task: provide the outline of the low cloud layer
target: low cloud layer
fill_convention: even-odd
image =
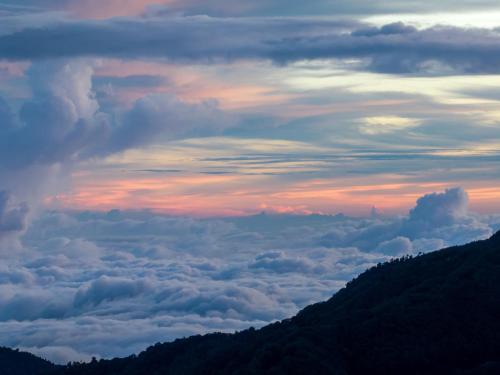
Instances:
[[[0,345],[20,347],[62,363],[71,360],[86,360],[94,356],[102,357],[123,356],[143,349],[152,343],[204,332],[240,330],[252,326],[258,327],[274,320],[289,317],[308,304],[326,299],[353,277],[367,268],[396,256],[419,253],[487,237],[500,228],[500,216],[479,216],[467,210],[467,193],[458,188],[423,196],[406,217],[387,217],[374,213],[373,218],[353,218],[345,216],[306,216],[264,214],[247,217],[219,219],[199,219],[161,216],[146,212],[71,213],[47,212],[35,220],[22,239],[22,249],[10,254],[5,244],[0,272]],[[421,226],[422,221],[433,225]]]

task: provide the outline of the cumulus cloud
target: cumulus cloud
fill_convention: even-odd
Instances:
[[[5,191],[0,191],[0,238],[22,232],[26,229],[27,219],[29,208],[25,203],[18,204],[14,203],[9,193]]]
[[[0,284],[12,284],[31,285],[35,279],[32,274],[28,269],[24,268],[19,268],[11,266],[0,266]]]
[[[29,81],[34,95],[23,104],[18,116],[19,126],[7,133],[1,140],[0,165],[9,168],[22,168],[37,164],[43,164],[48,165],[69,159],[73,157],[102,131],[92,121],[98,109],[98,104],[92,96],[91,85],[92,68],[89,64],[79,61],[63,62],[34,64],[29,71]]]
[[[302,257],[292,257],[288,256],[283,252],[268,252],[257,256],[254,263],[249,266],[255,269],[265,269],[279,273],[299,272],[306,273],[313,272],[315,268],[315,264],[310,259]]]
[[[30,14],[33,6],[70,9],[72,0],[23,1],[0,3],[0,10],[10,3],[0,28],[0,60],[32,60],[26,71],[27,97],[0,99],[0,240],[21,237],[22,257],[9,256],[0,263],[0,344],[28,349],[60,363],[70,360],[129,355],[157,342],[208,331],[234,331],[288,317],[306,305],[327,298],[363,270],[393,257],[429,251],[486,237],[500,228],[500,219],[475,214],[469,211],[466,191],[456,188],[423,196],[405,218],[376,214],[363,219],[344,216],[276,214],[242,218],[206,219],[171,217],[145,212],[45,212],[28,226],[28,219],[36,208],[31,206],[46,190],[57,191],[62,184],[50,184],[53,178],[70,175],[76,163],[167,140],[216,134],[233,125],[233,117],[219,109],[217,101],[187,102],[172,94],[145,95],[126,108],[101,100],[95,85],[156,88],[165,83],[157,76],[95,77],[96,57],[115,57],[127,59],[160,59],[197,64],[244,60],[268,60],[280,65],[302,60],[340,59],[348,68],[399,74],[499,73],[500,39],[499,30],[438,27],[419,29],[399,22],[379,27],[350,20],[257,17],[241,19],[182,15],[175,12],[181,8],[186,14],[213,13],[240,14],[239,3],[228,8],[225,1],[184,1],[181,7],[151,8],[140,17],[96,21],[66,18],[58,14]],[[355,13],[366,6],[358,1],[314,2],[314,9],[344,9],[341,13]],[[285,1],[255,1],[249,11],[268,15]],[[285,2],[290,14],[304,8],[304,2]],[[386,5],[372,2],[370,10],[377,12]],[[94,16],[82,7],[76,13]],[[290,162],[290,154],[277,161]],[[392,131],[371,136],[390,136]],[[409,3],[397,2],[402,10]]]
[[[8,234],[20,233],[26,228],[29,205],[36,205],[46,192],[56,193],[66,185],[54,182],[67,178],[77,163],[93,158],[103,157],[113,153],[170,139],[214,134],[231,125],[233,120],[219,109],[215,100],[198,103],[187,103],[172,95],[147,95],[137,101],[131,109],[112,109],[107,112],[101,107],[93,89],[93,76],[96,62],[89,60],[64,60],[42,61],[32,64],[27,73],[32,95],[21,103],[19,111],[15,113],[8,102],[0,98],[0,192],[0,234],[0,238]],[[8,194],[7,190],[15,192],[15,197]],[[15,198],[27,203],[14,203]]]
[[[90,304],[97,305],[105,301],[111,301],[119,299],[135,297],[145,292],[151,288],[150,284],[144,280],[131,280],[119,278],[111,278],[103,276],[79,290],[75,296],[74,305],[77,307],[81,307]]]
[[[442,193],[434,193],[426,195],[418,199],[416,207],[409,211],[409,219],[412,223],[421,222],[432,227],[436,226],[451,225],[462,219],[468,215],[468,203],[469,201],[468,194],[461,188],[448,189]]]
[[[463,239],[472,238],[484,238],[493,234],[491,227],[483,222],[474,214],[469,211],[468,202],[469,204],[468,194],[461,188],[452,188],[440,193],[434,193],[426,195],[418,199],[415,208],[410,210],[408,219],[404,221],[401,229],[401,233],[413,239],[424,238],[432,238],[445,239],[451,243],[468,242]]]
[[[407,254],[411,254],[413,250],[413,244],[408,238],[404,237],[396,237],[394,239],[382,242],[377,246],[376,251],[385,254],[396,257],[401,256]]]
[[[26,224],[28,205],[36,204],[50,186],[54,178],[65,170],[77,157],[80,151],[93,142],[102,131],[100,124],[94,121],[99,105],[93,97],[90,80],[93,70],[91,65],[83,61],[63,62],[41,62],[32,66],[28,72],[28,80],[33,94],[21,104],[18,113],[14,113],[6,102],[3,111],[10,113],[11,125],[0,127],[0,188],[14,192],[16,199],[26,201],[3,219],[20,232]],[[7,206],[3,203],[3,212]]]
[[[93,91],[92,80],[95,62],[82,60],[64,60],[35,63],[29,70],[29,80],[34,96],[24,103],[19,113],[18,120],[20,126],[6,130],[0,141],[0,166],[20,168],[36,164],[48,164],[61,163],[116,152],[150,143],[158,136],[168,139],[185,136],[195,128],[201,133],[215,131],[227,125],[223,114],[217,107],[217,103],[211,102],[188,104],[170,95],[152,95],[139,99],[130,111],[125,111],[115,118],[110,114],[102,111]],[[0,105],[0,114],[11,113],[6,105]]]
[[[245,19],[167,16],[163,17],[116,19],[101,21],[71,21],[59,22],[41,29],[29,28],[0,36],[0,57],[13,60],[92,56],[127,58],[165,58],[170,60],[195,62],[228,61],[240,59],[265,59],[280,63],[285,63],[302,60],[329,59],[342,59],[356,61],[352,68],[395,74],[416,73],[447,74],[452,72],[470,74],[497,74],[499,65],[500,35],[497,30],[438,26],[420,30],[400,23],[389,24],[378,28],[352,21],[330,21],[299,18],[249,18]],[[65,39],[56,45],[52,41],[56,35],[64,35]]]
[[[68,307],[63,296],[55,299],[54,291],[50,292],[39,290],[36,292],[21,289],[16,291],[14,295],[6,297],[6,290],[3,290],[4,295],[0,301],[0,322],[13,320],[20,321],[32,321],[40,319],[62,319],[68,311]]]

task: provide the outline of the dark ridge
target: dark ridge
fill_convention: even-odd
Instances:
[[[374,374],[441,375],[446,374],[465,375],[500,374],[500,233],[490,239],[415,257],[404,257],[370,269],[351,282],[328,301],[307,307],[293,318],[273,324],[259,330],[251,329],[234,334],[215,334],[193,337],[151,347],[139,355],[121,359],[94,361],[89,364],[73,364],[53,372],[53,375],[109,375],[270,374],[337,374],[341,375]]]
[[[16,350],[0,347],[0,374],[5,375],[42,375],[47,374],[50,372],[54,372],[57,367],[51,363],[32,354]]]

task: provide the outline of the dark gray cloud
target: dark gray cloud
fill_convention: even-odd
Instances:
[[[28,28],[0,37],[0,57],[8,59],[35,59],[90,56],[129,58],[164,58],[176,61],[201,62],[228,61],[239,59],[268,59],[280,64],[301,60],[326,59],[357,59],[353,69],[366,69],[378,72],[401,74],[413,73],[442,74],[460,73],[469,74],[495,74],[499,72],[500,46],[500,35],[497,30],[460,28],[439,26],[420,30],[401,24],[392,24],[377,28],[360,25],[354,22],[285,18],[256,18],[232,19],[201,17],[166,17],[141,19],[118,19],[102,21],[62,21],[43,28]]]

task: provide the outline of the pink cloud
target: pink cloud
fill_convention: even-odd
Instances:
[[[297,95],[280,92],[276,86],[259,82],[249,82],[244,80],[237,82],[221,80],[217,72],[197,67],[155,62],[112,60],[105,60],[100,67],[96,69],[96,76],[125,77],[131,75],[147,75],[153,73],[165,78],[165,84],[154,88],[149,87],[141,88],[127,88],[121,91],[113,92],[123,104],[128,105],[150,93],[171,93],[187,102],[199,102],[210,99],[216,99],[221,109],[229,111],[255,108],[260,107],[274,107],[285,104]],[[318,110],[313,110],[313,114],[318,114]],[[301,115],[307,113],[302,109]],[[279,112],[290,112],[288,110]]]
[[[292,184],[268,179],[270,177],[251,175],[204,175],[190,174],[151,176],[145,174],[129,175],[125,178],[116,175],[98,176],[91,173],[74,176],[75,187],[73,191],[47,200],[47,205],[73,209],[108,210],[115,208],[137,210],[147,208],[157,212],[179,215],[191,215],[199,217],[220,216],[233,216],[253,214],[263,211],[279,213],[309,214],[314,213],[335,214],[341,212],[352,215],[365,216],[370,214],[374,204],[388,214],[407,213],[418,198],[430,191],[440,191],[448,187],[448,183],[442,182],[416,184],[399,181],[388,183],[358,179],[345,180],[342,184],[332,179],[306,180]],[[494,187],[485,187],[489,182],[483,182],[484,185],[472,185],[466,187],[471,199],[471,209],[486,212],[498,210],[500,191]]]
[[[148,6],[155,5],[167,5],[175,3],[175,0],[108,0],[104,1],[100,0],[80,0],[76,1],[72,1],[68,6],[68,10],[79,17],[87,18],[102,19],[113,17],[138,15],[144,12]]]
[[[200,14],[216,10],[217,12],[230,15],[239,14],[256,6],[250,2],[243,4],[236,2],[228,2],[217,0],[104,0],[71,0],[67,8],[71,12],[75,15],[83,18],[102,19],[116,17],[139,15],[145,13],[154,6],[165,7],[175,12],[184,12],[188,11],[199,10]]]

